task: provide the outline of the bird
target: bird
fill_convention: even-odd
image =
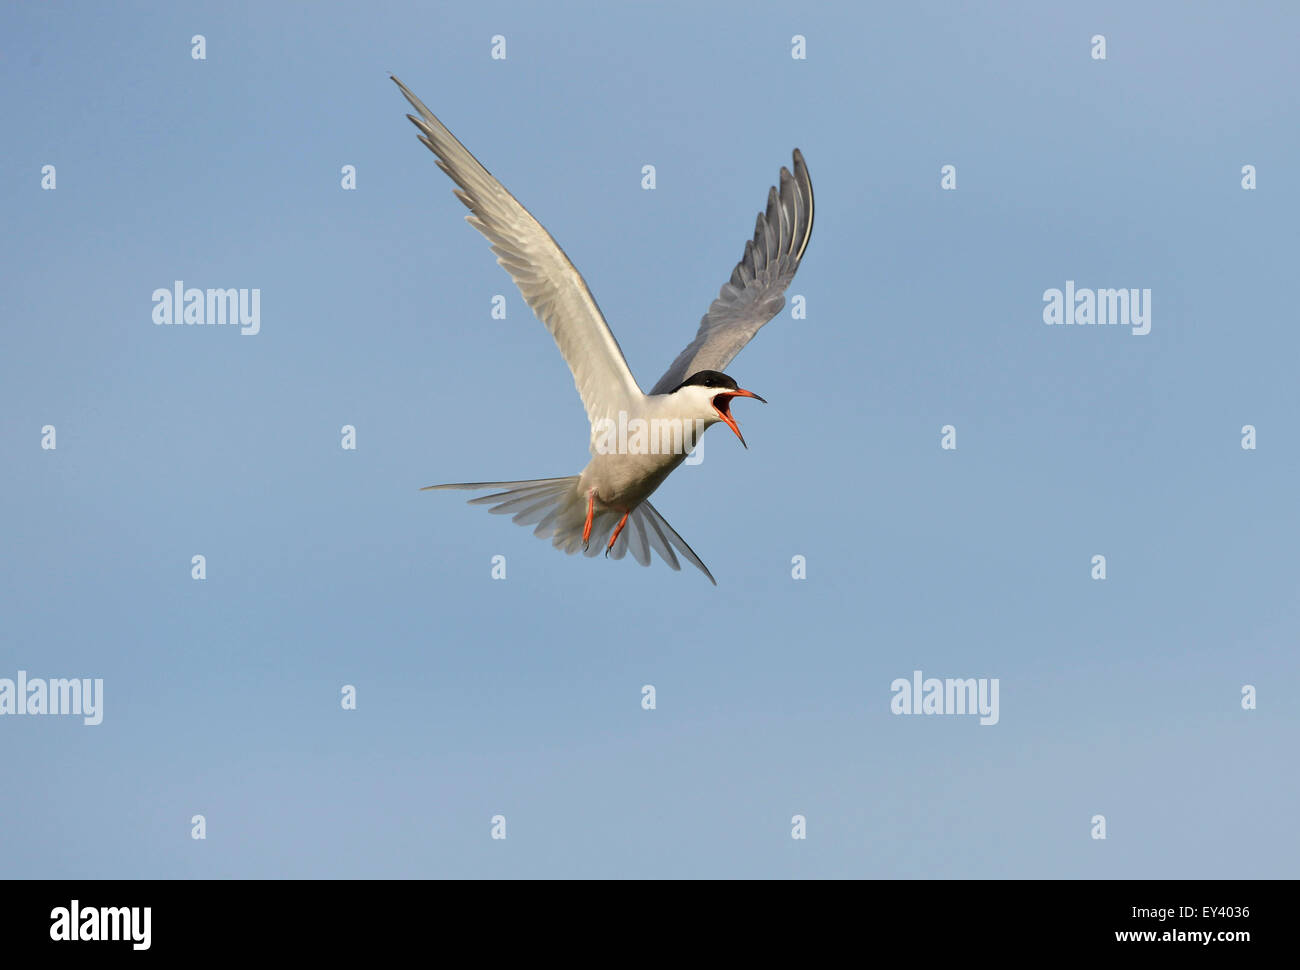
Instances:
[[[681,570],[678,554],[718,585],[707,566],[648,500],[712,425],[724,422],[748,449],[730,407],[737,398],[765,400],[722,371],[785,303],[784,294],[805,255],[813,225],[813,189],[801,150],[793,149],[791,170],[783,166],[739,262],[703,317],[696,334],[647,394],[639,387],[614,336],[585,281],[553,237],[396,76],[389,75],[416,113],[407,115],[440,168],[457,185],[453,192],[469,210],[466,220],[486,238],[500,265],[509,273],[529,307],[550,332],[570,370],[589,419],[591,460],[579,475],[528,480],[430,485],[421,490],[458,489],[493,493],[467,500],[497,514],[508,514],[565,553],[622,558],[630,551],[640,565],[650,566],[652,550],[674,570]]]

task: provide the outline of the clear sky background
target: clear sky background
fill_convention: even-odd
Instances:
[[[105,718],[0,717],[0,875],[30,877],[1294,877],[1300,869],[1296,829],[1300,603],[1296,277],[1300,116],[1294,4],[880,5],[694,4],[49,4],[0,8],[0,207],[0,451],[0,676],[104,678]],[[736,405],[751,450],[717,427],[704,440],[704,463],[675,472],[653,501],[717,575],[562,555],[521,528],[423,484],[577,474],[587,459],[585,416],[565,365],[420,144],[388,72],[398,74],[555,236],[585,276],[645,388],[689,340],[732,267],[791,148],[804,150],[818,200],[812,241],[791,292],[807,298],[807,319],[776,318],[727,370],[772,403]],[[173,285],[261,289],[261,332],[153,325],[151,293]],[[1152,330],[1044,326],[1042,293],[1065,284],[1152,289]],[[890,714],[892,680],[925,675],[1000,679],[1000,722]],[[957,191],[940,190],[944,164],[957,166]],[[358,710],[341,709],[342,685],[356,685]],[[41,190],[41,166],[57,166],[57,189]],[[807,36],[807,60],[791,59],[792,35]],[[57,451],[41,450],[42,426],[57,427]],[[939,448],[945,424],[957,427],[957,451]],[[508,319],[489,316],[496,293],[507,295]],[[493,815],[507,817],[507,840],[490,838]],[[1257,166],[1258,190],[1241,189],[1245,164]],[[1258,689],[1258,710],[1242,710],[1243,685]],[[507,59],[490,58],[492,35],[506,36]],[[206,556],[207,579],[191,579],[191,556]]]

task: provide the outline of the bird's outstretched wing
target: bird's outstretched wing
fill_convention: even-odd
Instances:
[[[813,190],[801,151],[793,150],[793,173],[782,167],[779,187],[770,188],[766,211],[759,213],[753,240],[746,243],[744,255],[702,319],[695,339],[685,348],[649,393],[653,394],[670,393],[693,374],[705,369],[722,371],[759,330],[784,307],[784,291],[794,277],[809,240],[813,223]]]
[[[419,115],[406,115],[420,131],[420,140],[435,154],[439,166],[459,187],[454,194],[471,210],[466,220],[487,238],[498,261],[512,277],[527,303],[552,334],[571,372],[591,423],[603,418],[616,418],[619,409],[631,409],[642,394],[613,335],[580,273],[544,227],[503,187],[398,78],[391,77]]]

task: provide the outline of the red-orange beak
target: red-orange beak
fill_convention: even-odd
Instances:
[[[756,399],[762,403],[768,403],[762,398],[749,390],[739,389],[723,392],[714,396],[712,404],[722,420],[727,424],[740,440],[743,446],[748,447],[730,411],[731,400],[736,397],[744,397]]]

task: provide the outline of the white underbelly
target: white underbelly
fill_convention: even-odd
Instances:
[[[594,455],[582,473],[579,485],[580,492],[585,495],[594,487],[599,501],[603,505],[622,511],[630,511],[651,495],[674,469],[684,461],[685,454],[614,454]]]

